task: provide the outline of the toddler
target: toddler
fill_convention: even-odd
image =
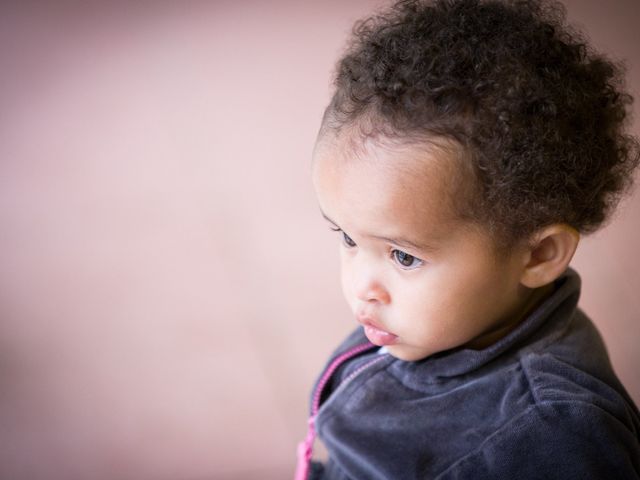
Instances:
[[[308,436],[300,446],[296,479],[627,479],[640,477],[640,414],[613,371],[599,333],[577,305],[581,279],[569,266],[581,236],[602,226],[629,185],[639,157],[638,141],[624,132],[631,97],[622,89],[622,68],[591,49],[579,33],[566,26],[562,5],[545,1],[493,0],[399,1],[388,10],[356,24],[352,41],[337,67],[334,96],[326,110],[314,152],[313,181],[322,214],[340,239],[342,290],[359,326],[336,350],[313,390]],[[324,464],[311,459],[316,433],[330,455]]]

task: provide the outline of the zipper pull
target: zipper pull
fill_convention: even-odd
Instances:
[[[315,414],[308,419],[308,430],[307,435],[304,441],[298,444],[297,455],[297,465],[295,473],[294,480],[305,480],[308,478],[310,463],[311,462],[313,445],[316,436],[315,427]]]

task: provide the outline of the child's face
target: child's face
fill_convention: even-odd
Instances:
[[[509,331],[522,316],[530,290],[520,285],[521,256],[498,257],[494,252],[492,240],[486,232],[454,218],[450,206],[452,168],[445,163],[448,159],[442,151],[418,146],[384,147],[372,142],[355,155],[338,140],[319,142],[314,155],[313,179],[321,210],[333,229],[339,229],[342,286],[344,295],[358,322],[365,326],[365,335],[376,345],[386,345],[391,355],[404,360],[418,360],[435,353],[463,345],[479,348],[491,343]]]

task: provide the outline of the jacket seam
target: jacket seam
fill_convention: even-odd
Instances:
[[[524,377],[527,382],[528,388],[534,401],[534,405],[540,405],[540,400],[537,394],[532,380],[526,367],[523,363],[521,357],[518,361],[519,364]]]

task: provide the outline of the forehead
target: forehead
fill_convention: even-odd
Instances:
[[[438,239],[447,235],[459,222],[452,207],[454,186],[459,180],[453,150],[434,144],[394,144],[371,140],[355,147],[346,140],[333,139],[318,142],[314,154],[313,178],[322,211],[344,230],[371,235],[402,235],[423,238]]]

